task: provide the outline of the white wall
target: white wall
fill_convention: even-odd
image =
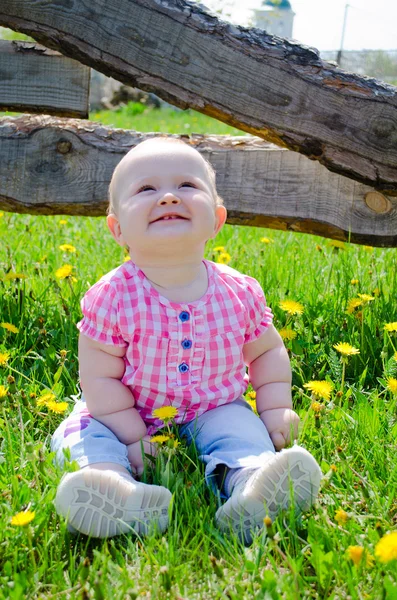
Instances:
[[[292,38],[293,24],[294,15],[293,11],[287,10],[253,10],[254,15],[252,21],[253,26],[263,29],[272,34],[283,37]]]

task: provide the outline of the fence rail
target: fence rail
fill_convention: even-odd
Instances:
[[[364,244],[383,246],[397,246],[397,198],[388,198],[370,187],[331,172],[317,162],[254,137],[237,137],[192,135],[179,137],[193,146],[211,162],[217,171],[217,187],[228,208],[228,223],[271,227],[277,229],[311,233]],[[113,169],[127,151],[141,141],[157,134],[143,134],[132,131],[114,130],[88,121],[32,116],[17,119],[3,118],[0,122],[0,209],[37,214],[76,214],[93,216],[105,214],[107,203],[107,191]]]

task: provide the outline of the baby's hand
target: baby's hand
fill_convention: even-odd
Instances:
[[[151,436],[147,435],[140,440],[134,443],[127,445],[128,458],[130,462],[132,470],[134,476],[138,476],[142,474],[144,470],[144,461],[145,457],[142,457],[142,448],[141,444],[143,444],[143,453],[151,455],[156,456],[157,452],[157,448],[156,444],[149,441]]]
[[[293,410],[284,408],[278,409],[271,409],[263,411],[260,416],[261,419],[265,425],[276,450],[280,450],[286,446],[290,442],[291,432],[294,439],[297,438],[298,434],[299,417]]]

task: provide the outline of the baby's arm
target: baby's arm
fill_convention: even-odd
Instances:
[[[107,345],[98,342],[80,333],[79,340],[79,364],[81,385],[88,409],[91,415],[111,430],[123,444],[129,445],[138,442],[145,436],[147,429],[145,424],[136,408],[134,408],[135,400],[129,388],[121,382],[125,369],[124,357],[126,349],[122,347]]]
[[[289,359],[286,349],[280,336],[273,325],[269,325],[264,334],[255,341],[245,344],[243,352],[245,362],[248,366],[250,382],[256,391],[256,400],[257,410],[269,433],[274,445],[277,450],[283,448],[290,439],[291,428],[295,438],[297,434],[299,417],[292,409],[291,384],[291,371]]]

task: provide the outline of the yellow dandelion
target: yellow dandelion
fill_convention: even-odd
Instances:
[[[360,298],[354,298],[350,300],[349,299],[347,306],[346,312],[349,314],[353,314],[355,309],[361,306],[362,306],[363,302]]]
[[[223,264],[227,264],[230,262],[231,258],[230,254],[226,252],[220,252],[216,260],[217,263]]]
[[[360,353],[360,351],[349,344],[345,342],[341,342],[333,345],[334,348],[344,356],[348,356],[355,355]]]
[[[349,546],[346,552],[347,557],[357,566],[362,563],[364,559],[366,566],[371,566],[374,560],[372,556],[361,546]]]
[[[172,419],[178,414],[178,410],[174,407],[170,406],[164,406],[157,409],[154,409],[152,413],[153,416],[163,421],[167,421]]]
[[[397,559],[397,531],[395,531],[385,535],[380,539],[375,548],[375,555],[381,562],[386,563]]]
[[[319,414],[324,407],[322,404],[316,401],[311,404],[311,408],[315,414]]]
[[[73,245],[69,244],[62,244],[64,245],[60,245],[59,248],[61,251],[70,253],[74,253],[76,252],[76,248]]]
[[[364,548],[360,546],[349,546],[347,550],[347,555],[350,560],[356,565],[358,565],[361,561],[364,552]]]
[[[341,241],[337,240],[331,240],[328,245],[334,248],[341,249],[346,249],[345,243]]]
[[[256,404],[256,400],[252,398],[246,397],[245,398],[246,401],[252,409],[255,414],[259,414],[257,412]]]
[[[377,286],[373,291],[374,292],[372,292],[375,297],[378,297],[380,294],[380,290]]]
[[[367,303],[372,301],[376,299],[374,297],[367,294],[358,294],[358,296],[362,299],[363,303]]]
[[[297,333],[291,329],[289,328],[284,328],[278,331],[281,337],[284,341],[291,341],[293,340],[297,337]]]
[[[225,252],[225,250],[224,246],[218,246],[213,249],[213,252]]]
[[[0,366],[5,366],[7,363],[10,357],[10,353],[8,352],[0,352]]]
[[[176,440],[173,440],[172,445],[175,450],[180,444],[180,441]]]
[[[393,378],[394,377],[389,377],[387,380],[387,389],[393,393],[391,394],[397,394],[397,379]]]
[[[64,401],[62,402],[58,402],[54,400],[50,400],[46,402],[47,409],[48,408],[53,412],[59,414],[63,414],[68,408],[68,403]]]
[[[352,279],[350,283],[353,285],[358,285],[359,281],[358,279]]]
[[[128,262],[130,260],[130,256],[128,254],[124,256],[123,262]]]
[[[16,272],[9,272],[3,277],[4,281],[8,281],[22,279],[26,279],[27,277],[25,274]]]
[[[60,221],[59,219],[59,224],[61,225],[65,225],[69,222],[65,219],[61,219]]]
[[[356,566],[360,564],[362,557],[363,557],[364,549],[362,546],[349,546],[347,550],[346,551],[347,558],[351,558],[350,559]]]
[[[36,401],[36,405],[40,407],[42,406],[46,406],[51,402],[55,402],[56,400],[56,396],[51,392],[41,395]]]
[[[323,250],[321,246],[317,244],[316,246],[316,250],[320,252],[324,251]]]
[[[247,392],[246,397],[251,398],[249,399],[255,400],[256,398],[256,391],[254,390],[250,390],[252,391]]]
[[[389,332],[397,332],[397,322],[394,322],[390,323],[386,323],[384,326],[384,330],[388,331]]]
[[[73,268],[70,264],[66,264],[61,267],[55,272],[55,276],[60,279],[64,279],[70,277],[72,273]]]
[[[347,520],[348,522],[349,517],[348,513],[342,509],[338,509],[335,514],[334,520],[335,518],[335,520],[340,526],[346,524]]]
[[[314,396],[328,400],[330,399],[330,396],[334,386],[331,382],[325,381],[318,381],[314,380],[304,384],[304,387],[310,390]]]
[[[0,385],[0,398],[2,398],[6,396],[7,394],[7,389],[4,385]]]
[[[11,323],[3,322],[4,323],[0,323],[0,326],[5,329],[13,333],[18,333],[19,331],[19,329],[12,324]]]
[[[11,520],[11,525],[18,526],[24,526],[28,524],[33,520],[35,516],[35,512],[28,510],[26,511],[20,512],[13,516]]]
[[[150,439],[150,442],[160,444],[162,444],[166,442],[171,439],[170,436],[166,435],[159,434],[159,435],[152,436]]]
[[[4,215],[4,213],[2,212],[0,212],[0,217],[3,217]]]
[[[293,300],[284,300],[279,303],[279,307],[290,315],[299,315],[303,314],[304,310],[304,308],[302,304]]]
[[[260,241],[265,244],[270,244],[274,243],[274,240],[270,238],[264,237],[262,237]]]
[[[368,252],[373,252],[374,248],[372,246],[365,245],[364,244],[363,249]]]
[[[330,467],[330,468],[333,472],[337,472],[337,468],[335,464],[331,464]]]
[[[273,523],[271,518],[269,516],[265,516],[263,519],[263,522],[266,527],[269,528],[271,527]]]

